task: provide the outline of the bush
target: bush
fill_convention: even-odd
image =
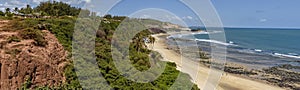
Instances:
[[[9,54],[14,56],[20,53],[21,51],[17,49],[12,49],[14,50],[7,51],[4,53]]]
[[[18,19],[11,21],[11,25],[10,23],[11,27],[9,27],[13,30],[20,30],[24,29],[29,28],[37,27],[39,23],[39,21],[35,19],[28,19],[20,20],[22,19]]]
[[[18,39],[20,38],[16,36],[12,36],[8,38],[8,41],[9,43],[14,42],[20,42],[22,40]]]
[[[21,32],[21,37],[24,39],[34,39],[35,41],[35,43],[34,44],[38,46],[43,46],[43,47],[47,45],[48,44],[44,37],[43,38],[43,33],[39,30],[28,28],[30,29],[27,29]]]
[[[34,44],[38,46],[43,46],[43,47],[49,44],[48,43],[43,37],[42,37],[37,38],[33,39],[35,40],[35,43]]]
[[[0,12],[0,16],[5,16],[5,13],[1,11]]]

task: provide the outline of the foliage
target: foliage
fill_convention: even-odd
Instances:
[[[180,73],[176,68],[176,63],[165,62],[158,60],[162,57],[156,52],[152,57],[156,57],[158,63],[167,63],[166,68],[162,75],[159,76],[157,80],[147,83],[138,83],[127,79],[122,75],[118,71],[115,66],[112,59],[111,53],[111,44],[113,37],[114,32],[119,25],[126,17],[120,16],[109,16],[109,15],[105,17],[110,23],[99,22],[100,26],[95,29],[97,37],[95,44],[95,53],[97,62],[99,69],[103,76],[106,80],[109,85],[115,89],[153,89],[157,90],[162,89],[169,89],[175,81],[177,77]],[[36,19],[32,18],[20,20],[16,19],[10,24],[13,30],[21,30],[21,37],[24,39],[35,39],[36,45],[43,46],[47,45],[45,39],[41,30],[46,29],[55,35],[59,42],[64,46],[67,51],[72,52],[72,42],[75,24],[75,23],[78,18],[70,17],[65,17],[69,15],[74,16],[78,15],[81,9],[73,7],[67,4],[60,2],[49,2],[43,2],[37,7],[32,9],[32,12],[40,11],[47,15],[56,16],[61,16],[58,18],[44,19],[38,18]],[[135,68],[141,71],[147,70],[151,66],[149,62],[149,55],[151,51],[147,49],[142,39],[152,34],[149,30],[145,30],[134,36],[132,44],[130,43],[129,51],[130,59],[132,63]],[[65,84],[54,89],[61,89],[65,90],[82,88],[81,87],[76,74],[72,63],[65,68],[65,76],[67,80]],[[191,83],[190,78],[187,74],[183,74],[184,78],[185,77],[182,83]],[[26,6],[28,7],[19,10],[19,12],[26,13],[31,12],[30,6]],[[148,20],[143,22],[154,24],[163,23],[155,20]],[[90,23],[82,23],[77,27],[83,28],[89,26]],[[88,15],[92,12],[85,10],[86,11],[80,14],[84,15]],[[91,19],[81,19],[85,22],[90,22]],[[92,18],[98,20],[103,20],[103,18],[95,17],[97,18]],[[50,89],[46,86],[40,88]],[[194,84],[193,89],[198,89]],[[79,37],[86,37],[88,36],[82,35]],[[184,87],[177,87],[179,88],[185,88]],[[89,73],[86,74],[89,75]]]
[[[8,38],[8,41],[9,43],[14,42],[20,42],[21,41],[19,37],[15,36],[12,36]]]
[[[0,11],[0,16],[5,16],[5,13],[2,11]]]
[[[29,28],[24,30],[21,32],[21,37],[24,39],[34,39],[35,41],[35,43],[34,44],[38,46],[43,46],[43,47],[47,45],[48,44],[44,37],[43,38],[43,34],[40,30]]]
[[[96,44],[95,49],[96,49],[95,54],[97,58],[97,62],[99,66],[99,69],[106,80],[114,89],[157,89],[155,90],[162,89],[168,89],[175,81],[177,77],[180,72],[176,68],[176,64],[167,62],[166,68],[162,75],[159,76],[157,80],[149,83],[140,83],[134,82],[125,78],[125,77],[120,74],[114,65],[111,55],[111,42],[113,33],[117,27],[120,23],[120,21],[116,21],[109,19],[112,23],[105,23],[101,22],[99,27],[97,31],[98,32],[95,44]],[[64,46],[66,50],[71,51],[72,49],[72,41],[74,29],[74,24],[77,18],[57,18],[53,19],[27,19],[20,21],[16,21],[14,25],[14,30],[22,28],[28,28],[22,31],[22,35],[21,36],[25,39],[34,39],[38,41],[39,40],[35,38],[41,38],[39,39],[44,40],[42,37],[43,35],[39,29],[33,27],[37,27],[37,25],[45,25],[46,29],[50,31],[55,34],[60,43]],[[151,51],[146,48],[142,40],[143,37],[147,37],[152,33],[147,30],[144,30],[136,35],[133,42],[130,45],[130,59],[134,67],[141,71],[145,71],[151,66],[149,62],[149,56],[148,56]],[[69,89],[81,88],[76,75],[75,70],[72,64],[71,64],[65,68],[65,75],[67,82],[62,86],[57,88],[66,90]],[[186,78],[183,83],[190,83],[190,77],[186,74],[184,74]],[[161,57],[158,52],[153,57]],[[194,85],[193,90],[198,88]],[[177,88],[183,88],[182,86]],[[162,61],[157,60],[161,63]]]
[[[62,2],[52,1],[54,2],[48,1],[46,2],[41,2],[40,5],[33,9],[36,11],[43,12],[47,14],[45,15],[56,16],[63,16],[67,15],[68,16],[74,16],[78,15],[81,9],[74,7],[73,7],[68,4]]]
[[[22,8],[19,10],[15,10],[22,14],[32,14],[33,12],[33,10],[30,5],[26,5],[26,8]]]
[[[32,77],[29,76],[24,79],[26,79],[21,88],[21,90],[27,90],[32,84],[31,80],[32,82]]]
[[[10,8],[6,8],[5,11],[5,13],[6,15],[10,13]]]
[[[112,15],[108,14],[109,15],[105,15],[104,18],[111,19],[112,17]]]
[[[7,51],[4,53],[12,55],[13,57],[17,57],[15,56],[18,55],[21,51],[17,49],[14,49]]]
[[[73,7],[70,5],[66,3],[59,1],[61,2],[53,1],[48,1],[44,2],[41,2],[38,6],[34,7],[34,8],[29,5],[25,5],[27,6],[19,9],[17,7],[13,9],[9,8],[6,8],[5,11],[5,15],[9,17],[14,15],[13,14],[14,13],[17,14],[26,15],[50,16],[57,16],[55,17],[64,16],[77,16],[81,11],[84,15],[89,16],[91,14],[95,16],[97,14],[94,12],[92,12],[86,9],[76,8],[78,7]],[[0,16],[2,16],[1,12],[0,11]],[[13,13],[12,12],[10,11],[13,11]]]
[[[9,24],[11,28],[10,29],[14,31],[19,30],[28,29],[29,28],[34,29],[34,27],[36,27],[40,22],[36,19],[27,19],[23,20],[19,19],[14,19],[16,20],[11,21],[11,23]]]

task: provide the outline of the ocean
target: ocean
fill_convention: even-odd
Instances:
[[[224,32],[208,33],[197,33],[186,35],[179,35],[181,39],[182,38],[187,38],[193,36],[195,37],[194,40],[198,42],[198,47],[207,52],[210,52],[211,48],[211,43],[222,45],[225,45],[227,48],[227,62],[232,62],[242,64],[251,68],[263,68],[270,67],[278,65],[287,64],[295,65],[296,66],[300,66],[300,29],[284,29],[264,28],[224,28]],[[226,42],[223,42],[209,39],[209,34],[225,34]],[[174,37],[178,37],[178,35],[175,35]]]

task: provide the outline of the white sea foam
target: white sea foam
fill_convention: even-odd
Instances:
[[[289,55],[298,56],[298,54],[296,53],[288,53]]]
[[[258,52],[262,52],[264,50],[258,49],[254,49],[254,51]]]
[[[300,59],[300,56],[291,55],[278,53],[277,53],[272,54],[276,56],[287,57]]]
[[[237,46],[233,44],[232,44],[219,41],[214,40],[202,39],[194,39],[197,41],[208,42],[218,44],[227,46],[232,45]]]
[[[209,32],[196,32],[191,34],[194,34],[192,35],[199,34],[209,34]]]
[[[196,32],[185,34],[177,34],[166,37],[169,38],[171,37],[176,38],[180,38],[184,36],[194,35],[201,34],[209,34],[222,33],[222,31],[212,31],[210,32],[202,31],[200,32]]]

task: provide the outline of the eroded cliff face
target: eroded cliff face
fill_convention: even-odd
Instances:
[[[41,86],[48,86],[52,87],[54,86],[58,86],[64,83],[66,79],[65,79],[63,71],[67,63],[67,57],[68,53],[64,50],[63,46],[59,43],[55,36],[46,30],[42,30],[44,37],[48,44],[43,47],[34,45],[34,40],[29,39],[11,40],[10,37],[20,37],[21,32],[17,31],[8,31],[1,29],[1,28],[5,26],[9,21],[0,21],[0,76],[0,90],[7,90],[12,89],[14,90],[21,87],[25,82],[29,83],[29,88],[33,88]]]

